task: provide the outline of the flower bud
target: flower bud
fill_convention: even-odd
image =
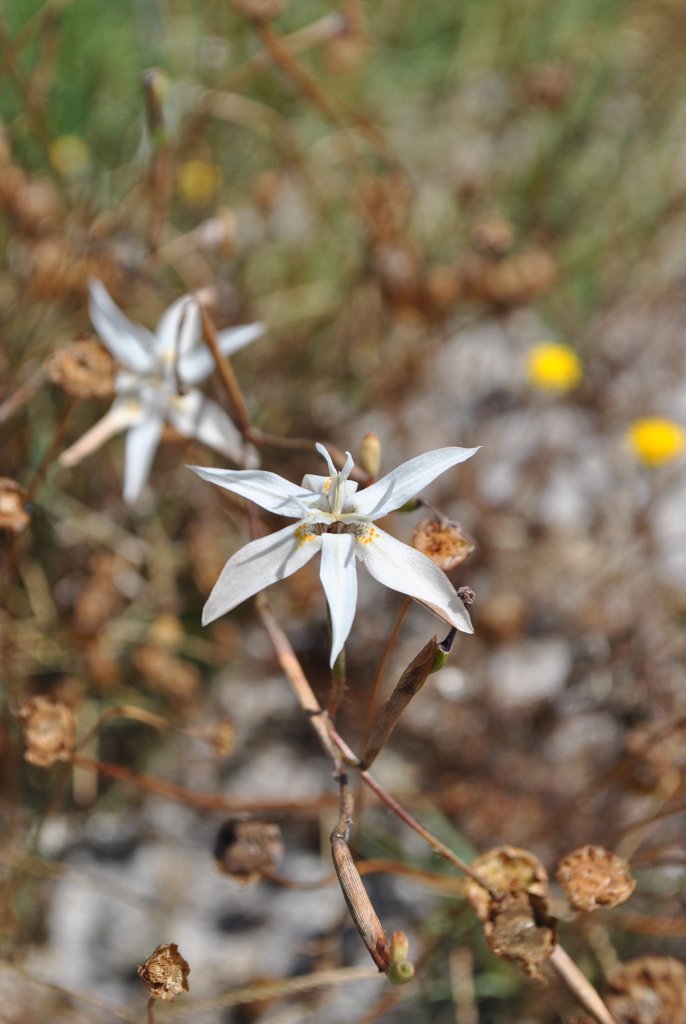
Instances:
[[[376,478],[379,472],[381,463],[381,444],[379,436],[373,432],[369,432],[362,438],[360,449],[358,464],[370,477]]]

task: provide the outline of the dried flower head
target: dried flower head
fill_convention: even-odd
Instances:
[[[613,972],[609,980],[606,1003],[617,1024],[680,1024],[686,1020],[686,965],[672,957],[647,956],[626,963]]]
[[[67,705],[44,696],[36,696],[25,702],[17,715],[23,722],[24,757],[29,763],[42,767],[51,767],[58,761],[68,760],[76,742],[76,726],[73,713]]]
[[[214,855],[220,871],[235,878],[244,885],[254,882],[266,874],[272,873],[282,858],[284,850],[284,845],[280,828],[277,824],[256,820],[228,820],[220,828],[215,842]]]
[[[149,990],[152,999],[161,999],[167,1002],[172,1002],[177,995],[189,990],[188,977],[190,970],[190,966],[180,953],[176,944],[160,944],[141,966],[137,967],[137,972]]]
[[[472,244],[479,250],[488,255],[495,256],[501,256],[510,249],[514,240],[514,230],[511,224],[502,217],[496,214],[491,214],[482,218],[475,223],[471,233]]]
[[[635,457],[647,466],[654,467],[666,464],[677,458],[683,451],[686,446],[686,430],[679,424],[669,419],[656,417],[638,419],[632,424],[627,433],[627,442]]]
[[[235,723],[231,719],[225,718],[213,724],[203,731],[203,737],[210,745],[216,757],[221,758],[227,757],[234,751],[237,731]]]
[[[438,567],[447,572],[461,564],[474,549],[473,543],[465,537],[459,524],[453,521],[435,518],[426,518],[416,525],[413,535],[413,546],[433,561]]]
[[[109,397],[114,394],[116,366],[114,359],[100,342],[93,338],[75,341],[61,348],[46,360],[45,367],[48,378],[71,395],[79,398],[100,397]]]
[[[526,850],[510,846],[502,846],[491,849],[472,861],[472,868],[490,887],[495,892],[500,895],[522,891],[535,896],[546,897],[548,889],[548,877],[543,865],[533,854]],[[467,895],[478,917],[483,921],[487,920],[490,912],[491,898],[489,892],[471,878],[467,883]]]
[[[562,859],[557,869],[557,878],[564,890],[568,901],[574,909],[590,912],[601,907],[614,907],[626,901],[634,890],[636,884],[631,876],[629,866],[624,859],[600,846],[587,845],[572,852]]]
[[[491,901],[488,920],[484,924],[484,933],[489,946],[495,954],[517,963],[530,977],[538,977],[540,965],[552,954],[556,943],[553,919],[548,915],[546,901],[542,897],[520,890]]]
[[[527,372],[529,381],[536,389],[557,392],[566,392],[577,386],[582,378],[582,367],[576,352],[568,345],[550,342],[539,342],[529,352],[527,358]]]
[[[27,493],[16,481],[6,477],[0,477],[0,530],[5,530],[15,534],[19,533],[30,523],[30,516],[26,508],[28,497]]]

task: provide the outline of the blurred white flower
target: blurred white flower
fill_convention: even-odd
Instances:
[[[203,610],[203,626],[278,580],[288,577],[321,551],[320,576],[329,606],[332,629],[331,666],[340,652],[350,632],[356,608],[357,590],[356,559],[360,559],[373,577],[386,586],[414,598],[451,626],[468,633],[473,631],[469,615],[446,575],[423,553],[399,541],[374,525],[374,521],[405,504],[443,472],[473,455],[478,449],[451,447],[435,450],[409,460],[366,489],[356,493],[358,484],[348,479],[354,464],[350,453],[342,470],[338,473],[324,445],[315,446],[328,464],[329,476],[306,475],[300,487],[273,473],[256,470],[234,471],[190,466],[200,477],[250,500],[270,512],[299,520],[271,535],[250,542],[228,560]]]
[[[116,397],[108,413],[59,457],[61,465],[71,467],[96,450],[113,435],[127,429],[125,460],[124,500],[135,503],[145,484],[166,422],[181,435],[199,440],[234,461],[240,462],[245,454],[244,442],[237,428],[220,406],[191,385],[197,384],[209,375],[214,365],[213,356],[202,340],[201,320],[197,301],[189,294],[179,299],[163,314],[154,333],[128,319],[115,304],[99,280],[90,283],[90,316],[97,333],[110,352],[123,368],[115,378]],[[265,325],[255,323],[217,332],[219,347],[225,355],[230,356],[262,334]]]

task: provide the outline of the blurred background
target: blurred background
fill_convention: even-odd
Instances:
[[[313,441],[329,442],[358,456],[365,433],[381,439],[381,474],[422,451],[447,445],[482,446],[476,457],[440,478],[428,492],[435,507],[460,523],[475,549],[450,578],[475,589],[475,637],[460,637],[446,666],[411,704],[374,770],[387,787],[465,859],[504,843],[533,850],[553,877],[559,858],[581,844],[601,844],[629,859],[638,886],[626,908],[575,917],[552,885],[560,940],[601,991],[619,963],[644,955],[685,958],[684,835],[686,543],[686,344],[686,8],[673,0],[345,2],[246,0],[198,5],[182,0],[10,0],[0,18],[0,231],[5,257],[0,274],[0,464],[2,781],[0,1017],[10,1023],[141,1020],[147,995],[135,969],[159,943],[174,942],[191,965],[190,993],[159,1012],[159,1020],[499,1024],[567,1021],[578,1010],[552,974],[544,987],[492,952],[453,872],[373,799],[359,805],[354,854],[402,865],[364,879],[386,928],[408,932],[418,979],[400,990],[379,979],[307,984],[320,971],[370,965],[331,873],[328,840],[338,801],[327,762],[288,687],[250,602],[203,631],[200,610],[225,561],[249,536],[244,511],[184,468],[190,462],[223,467],[222,457],[167,430],[143,495],[133,507],[121,499],[125,447],[118,437],[69,470],[57,456],[105,414],[111,401],[111,373],[68,363],[74,342],[92,339],[87,283],[98,277],[127,316],[151,329],[179,295],[206,287],[218,328],[263,319],[268,329],[233,361],[261,447],[263,467],[293,480],[323,471]],[[338,720],[340,733],[357,749],[375,676],[403,600],[361,574],[358,612],[347,649],[348,687]],[[244,886],[217,872],[212,854],[224,803],[281,825],[285,851],[276,879]],[[269,592],[276,612],[322,701],[329,687],[326,611],[315,562]],[[41,695],[74,713],[84,763],[27,764],[18,712]],[[436,628],[436,619],[415,604],[403,622],[382,676],[384,694]],[[669,1024],[684,1019],[686,981],[673,1017],[615,1016],[619,1024]],[[422,512],[395,515],[385,527],[408,543]],[[249,989],[261,978],[298,982],[259,999]],[[162,790],[155,780],[219,798],[215,806]],[[229,407],[216,373],[204,392]]]

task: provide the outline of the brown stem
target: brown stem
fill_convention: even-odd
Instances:
[[[337,657],[332,670],[332,686],[326,711],[329,718],[333,721],[340,707],[346,688],[346,673],[345,650],[344,648]]]
[[[394,625],[385,647],[382,657],[376,672],[368,705],[362,744],[363,748],[367,748],[377,709],[381,685],[387,665],[401,627],[411,605],[411,598],[405,596]]]
[[[40,462],[27,489],[28,500],[32,500],[35,496],[46,475],[50,465],[63,441],[70,420],[77,403],[77,399],[70,395],[50,445]]]
[[[340,798],[340,807],[339,820],[330,837],[332,857],[336,874],[353,922],[374,962],[382,973],[387,973],[390,965],[390,948],[387,936],[363,885],[348,845],[348,835],[352,822],[353,800],[346,773],[342,770],[339,774]]]
[[[131,784],[138,788],[153,792],[165,798],[179,801],[185,804],[210,812],[223,812],[240,813],[278,811],[286,813],[303,810],[303,803],[298,801],[272,801],[232,800],[213,794],[199,793],[151,776],[137,773],[125,766],[89,758],[73,753],[68,760],[73,766],[95,772],[104,776]],[[325,800],[317,802],[319,809],[330,802]]]
[[[335,771],[339,774],[340,757],[338,751],[342,752],[345,762],[353,766],[359,765],[359,760],[330,724],[327,716],[319,704],[285,634],[278,623],[264,595],[260,593],[256,600],[258,610],[274,647],[280,664],[289,681],[302,708],[307,714],[324,750],[331,758]],[[366,771],[360,771],[360,778],[396,815],[421,836],[437,853],[479,884],[495,899],[496,895],[487,882],[469,867],[465,862],[415,819]]]
[[[588,980],[575,963],[561,946],[557,944],[549,959],[551,965],[567,988],[598,1024],[617,1024],[594,987]]]
[[[371,766],[390,736],[400,716],[411,700],[423,686],[432,668],[437,647],[437,639],[435,635],[424,647],[406,668],[392,693],[383,706],[373,729],[371,736],[359,765],[360,769],[365,770]]]
[[[250,418],[246,403],[236,377],[229,361],[220,349],[214,324],[203,303],[198,300],[203,330],[203,336],[213,356],[218,370],[243,436],[247,438],[250,431]]]

